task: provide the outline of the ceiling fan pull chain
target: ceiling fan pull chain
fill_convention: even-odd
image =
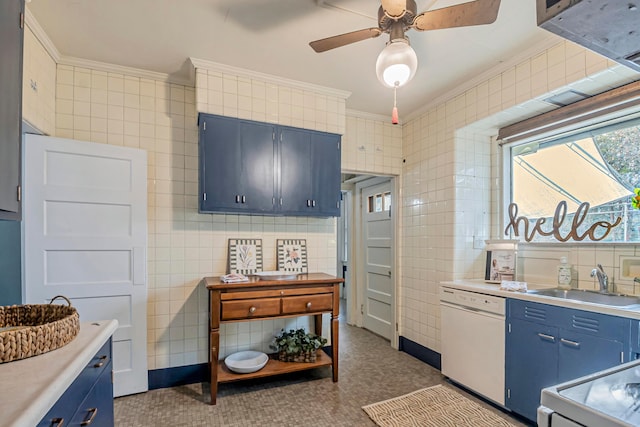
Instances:
[[[394,87],[394,105],[392,111],[392,124],[398,124],[398,112],[396,103],[397,99],[396,94],[397,96],[397,89],[398,85],[396,84]]]

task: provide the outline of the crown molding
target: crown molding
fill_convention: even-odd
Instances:
[[[541,41],[524,50],[480,74],[471,79],[465,80],[465,82],[456,86],[453,90],[446,92],[434,98],[429,102],[411,113],[407,114],[405,123],[410,121],[425,113],[431,109],[452,99],[488,80],[499,75],[526,60],[565,41],[565,40],[551,33],[547,37]]]
[[[258,79],[274,84],[297,88],[336,97],[343,99],[347,99],[351,94],[351,92],[336,89],[313,84],[271,75],[215,62],[191,57],[190,60],[194,69],[205,69],[211,71],[217,71],[222,73],[226,73],[242,77]]]
[[[107,72],[120,74],[170,83],[192,87],[194,87],[194,82],[189,79],[184,79],[166,74],[132,67],[128,67],[80,58],[66,56],[62,56],[58,62],[58,64],[85,68]]]
[[[361,111],[357,110],[348,109],[347,108],[345,112],[347,116],[369,120],[387,122],[391,125],[391,116],[384,115],[366,112]]]
[[[39,23],[34,16],[27,7],[25,11],[25,22],[32,32],[36,38],[42,45],[46,52],[51,56],[53,60],[57,63],[61,57],[59,52],[53,43]]]

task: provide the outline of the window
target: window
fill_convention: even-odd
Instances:
[[[554,214],[559,201],[567,201],[567,215],[560,228],[560,233],[565,236],[571,229],[576,210],[581,203],[588,202],[590,206],[587,215],[577,230],[582,235],[590,226],[599,221],[614,223],[619,216],[622,220],[602,242],[640,242],[640,210],[633,209],[631,199],[634,189],[640,187],[640,118],[587,131],[578,131],[568,136],[505,145],[510,167],[510,201],[518,204],[518,217],[523,216],[532,221],[542,217],[546,219],[543,229],[547,230],[552,227]],[[533,242],[556,241],[553,236],[543,237],[539,233],[534,236]]]
[[[368,212],[371,213],[389,211],[391,206],[391,192],[386,192],[384,193],[379,193],[368,197]]]

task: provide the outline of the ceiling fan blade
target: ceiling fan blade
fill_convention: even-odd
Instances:
[[[313,48],[315,52],[319,53],[339,47],[371,38],[379,36],[382,32],[379,28],[368,28],[347,33],[322,39],[310,42],[309,45]]]
[[[393,19],[398,19],[405,15],[407,9],[406,0],[382,0],[381,3],[384,11],[386,15]]]
[[[498,13],[500,4],[500,0],[477,0],[469,2],[438,9],[427,11],[417,15],[413,22],[412,28],[421,31],[487,24],[495,23]]]

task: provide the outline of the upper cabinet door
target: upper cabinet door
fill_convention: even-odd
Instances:
[[[312,169],[311,132],[305,130],[287,127],[282,127],[280,131],[279,157],[280,185],[280,200],[279,204],[280,214],[303,215],[312,212]]]
[[[280,213],[286,215],[303,215],[327,217],[332,216],[339,216],[340,184],[340,135],[308,130],[286,127],[282,127],[280,142],[280,186],[282,203],[280,207]]]
[[[24,0],[1,0],[0,5],[0,92],[2,96],[0,103],[0,219],[21,220],[20,186],[21,176],[21,133],[23,40],[23,32]]]
[[[311,147],[311,157],[312,161],[311,168],[313,177],[312,186],[312,191],[316,214],[324,216],[340,216],[339,204],[341,196],[340,186],[341,180],[341,152],[340,147],[341,139],[340,135],[316,132],[312,134]]]
[[[275,127],[271,125],[206,114],[201,114],[199,126],[200,130],[200,212],[247,212],[266,213],[273,211],[274,193],[274,143]]]

